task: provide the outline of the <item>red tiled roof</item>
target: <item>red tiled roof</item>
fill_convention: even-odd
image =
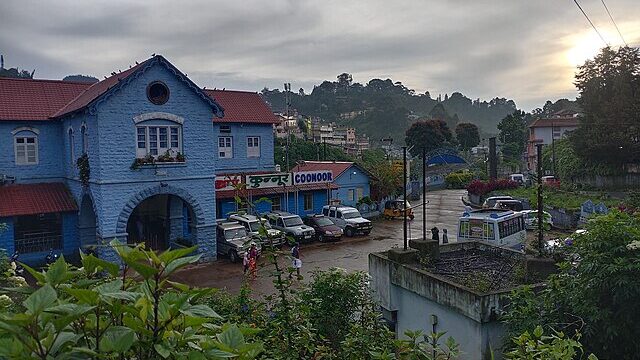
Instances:
[[[226,123],[236,122],[243,123],[274,124],[279,122],[277,118],[269,107],[258,93],[253,92],[222,90],[212,90],[206,89],[205,92],[208,95],[224,108],[224,117],[214,119],[215,122]]]
[[[0,120],[47,120],[57,111],[75,98],[85,90],[91,86],[91,84],[56,80],[40,80],[26,79],[0,78]]]
[[[292,172],[311,171],[331,170],[333,175],[334,179],[336,178],[354,164],[353,162],[343,162],[321,161],[304,161],[297,165],[291,170]]]
[[[74,211],[78,210],[77,206],[70,192],[63,183],[40,183],[36,184],[20,184],[0,186],[0,217],[27,215]]]
[[[578,127],[578,118],[574,117],[564,117],[562,118],[546,118],[538,119],[532,123],[529,127],[533,128],[538,127]]]
[[[143,62],[134,66],[127,70],[107,78],[92,85],[63,107],[56,112],[52,117],[58,117],[81,109],[90,104],[91,102],[126,78],[154,58],[150,58]]]
[[[338,186],[333,183],[320,183],[316,184],[312,184],[298,185],[282,187],[276,187],[257,189],[247,189],[246,194],[253,197],[266,195],[279,194],[287,192],[304,191],[321,190],[334,189],[338,189]],[[224,199],[233,198],[237,195],[241,194],[235,190],[224,190],[222,191],[216,191],[216,198],[220,199]]]

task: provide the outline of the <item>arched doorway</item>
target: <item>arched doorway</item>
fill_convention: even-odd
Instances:
[[[88,194],[85,194],[82,199],[78,221],[78,225],[80,242],[80,247],[85,247],[96,244],[98,243],[97,226],[96,216],[92,199]]]
[[[127,223],[126,229],[128,236],[126,241],[130,244],[135,244],[144,242],[147,248],[155,250],[165,250],[175,245],[190,246],[193,242],[192,238],[195,234],[195,220],[191,206],[184,201],[178,196],[170,194],[158,194],[149,197],[139,203],[133,210],[129,216]]]

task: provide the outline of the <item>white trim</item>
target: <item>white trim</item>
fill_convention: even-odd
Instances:
[[[15,136],[18,132],[25,131],[29,131],[34,133],[37,135],[39,135],[40,131],[36,128],[30,127],[20,127],[15,129],[10,133]]]
[[[178,124],[183,125],[184,121],[184,118],[174,114],[163,112],[150,112],[134,116],[133,119],[134,123],[137,124],[144,121],[158,119],[163,120],[167,120],[178,123]]]

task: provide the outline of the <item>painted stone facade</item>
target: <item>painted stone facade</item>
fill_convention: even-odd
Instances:
[[[126,243],[132,226],[127,224],[135,208],[149,198],[166,195],[168,207],[163,219],[170,235],[165,240],[164,249],[176,241],[186,237],[185,230],[189,229],[188,240],[202,252],[204,260],[216,258],[215,233],[215,193],[212,185],[215,179],[216,157],[214,123],[216,116],[223,116],[222,108],[160,55],[146,61],[79,109],[44,121],[13,121],[4,118],[0,123],[0,174],[13,177],[17,183],[64,182],[78,205],[78,213],[63,213],[63,247],[54,250],[71,257],[81,247],[99,245],[115,238]],[[186,158],[181,162],[169,162],[131,167],[137,156],[137,125],[156,127],[166,126],[167,132],[158,134],[160,146],[173,139],[168,132],[171,125],[180,131],[180,152]],[[36,133],[38,145],[38,163],[18,166],[14,148],[15,129]],[[169,89],[169,96],[165,104],[157,105],[148,100],[147,91],[149,83],[161,81]],[[9,228],[0,235],[0,246],[13,253],[13,217],[0,218]],[[88,155],[90,170],[89,184],[81,184],[76,161],[84,152]],[[104,257],[110,258],[114,255],[104,247],[97,246],[97,252]],[[42,254],[35,254],[34,263],[42,259]],[[193,214],[187,227],[186,214]],[[23,254],[20,259],[30,258],[33,254]],[[89,87],[79,98],[91,91]]]

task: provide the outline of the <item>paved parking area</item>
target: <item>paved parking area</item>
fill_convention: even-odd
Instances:
[[[374,223],[374,227],[370,235],[347,238],[335,243],[323,243],[303,244],[301,248],[304,278],[308,279],[313,271],[338,267],[350,271],[368,271],[368,254],[372,252],[383,251],[395,246],[403,247],[403,219],[387,220],[378,218]],[[227,259],[221,259],[216,262],[194,266],[182,270],[175,276],[176,280],[195,286],[225,288],[232,292],[237,292],[243,283],[242,264],[231,264]],[[457,233],[457,222],[464,209],[461,198],[466,192],[465,190],[441,190],[427,193],[427,230],[436,225],[439,229],[447,228],[449,232],[449,241],[455,241]],[[249,281],[256,294],[268,294],[274,291],[272,280],[268,275],[272,269],[259,265],[258,279]],[[409,222],[409,237],[422,237],[422,208],[419,206],[414,209],[415,219]],[[412,202],[412,206],[421,205],[421,200]],[[427,237],[431,236],[428,230]]]

